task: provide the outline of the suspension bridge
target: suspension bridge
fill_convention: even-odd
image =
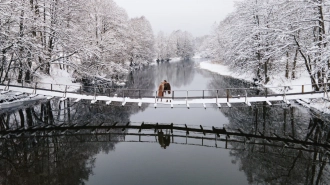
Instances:
[[[127,103],[136,104],[140,107],[144,104],[153,104],[155,108],[159,105],[167,105],[172,108],[178,105],[185,105],[188,109],[192,105],[200,105],[205,108],[207,104],[213,104],[220,108],[223,106],[226,107],[232,107],[232,104],[242,103],[248,106],[255,102],[264,102],[271,106],[273,101],[274,103],[280,101],[290,105],[290,100],[296,100],[303,104],[308,104],[310,99],[324,98],[328,100],[328,91],[304,91],[306,85],[301,85],[301,92],[295,93],[287,93],[288,87],[276,87],[276,89],[282,89],[282,93],[273,93],[272,88],[262,88],[258,87],[248,88],[233,88],[198,90],[173,90],[163,97],[157,97],[158,91],[156,90],[144,89],[131,89],[119,88],[121,89],[106,88],[98,86],[89,87],[85,86],[78,86],[55,84],[42,84],[38,83],[30,84],[18,84],[10,83],[10,79],[6,83],[0,84],[1,95],[5,94],[11,91],[28,94],[30,98],[38,96],[44,96],[44,98],[49,99],[56,97],[63,101],[69,98],[77,102],[81,100],[88,100],[94,103],[101,101],[106,103],[106,105],[110,105],[113,103],[119,103],[124,107]],[[257,91],[263,91],[259,95],[255,95]]]

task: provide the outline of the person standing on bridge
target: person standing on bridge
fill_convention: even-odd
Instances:
[[[167,92],[170,96],[171,92],[171,88],[170,83],[168,83],[165,79],[164,82],[164,96]],[[168,102],[168,100],[165,101]],[[170,101],[171,103],[171,98]]]
[[[162,83],[159,85],[158,92],[157,96],[158,94],[157,102],[159,97],[160,98],[162,102],[162,99],[164,95],[164,82],[160,82]]]

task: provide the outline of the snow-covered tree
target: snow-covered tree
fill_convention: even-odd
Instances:
[[[191,58],[194,54],[195,50],[194,45],[194,38],[190,33],[186,31],[184,32],[180,30],[176,30],[178,31],[173,31],[170,36],[169,39],[170,49],[171,47],[174,51],[176,57],[180,57],[183,59],[187,59]]]
[[[133,64],[137,65],[142,64],[146,64],[152,62],[154,53],[154,46],[155,42],[153,34],[152,28],[149,22],[146,18],[142,16],[142,17],[138,18],[134,18],[129,21],[129,28],[130,26],[129,33],[130,43],[129,47],[130,63],[131,67]]]
[[[277,75],[283,71],[286,78],[296,78],[297,74],[297,66],[305,66],[305,69],[309,74],[316,90],[319,90],[328,79],[329,67],[329,50],[328,46],[329,28],[328,20],[329,16],[329,0],[246,0],[236,3],[236,10],[216,26],[212,35],[213,39],[209,43],[209,47],[213,52],[213,57],[234,68],[239,71],[245,72],[249,71],[254,73],[256,77],[267,83],[271,75]]]
[[[153,53],[153,38],[151,26],[145,18],[138,19],[130,21],[125,10],[117,6],[115,2],[111,0],[106,1],[98,0],[74,0],[70,1],[60,0],[20,0],[16,1],[8,0],[2,0],[0,4],[0,78],[15,78],[20,83],[24,80],[29,83],[33,76],[37,76],[41,73],[50,74],[54,68],[67,69],[74,70],[78,76],[82,77],[95,76],[105,78],[110,78],[120,73],[126,73],[129,69],[129,61],[131,54],[131,47],[140,48],[139,55],[143,56],[143,60],[150,61]],[[130,34],[137,34],[137,32],[131,33],[133,22],[140,26],[139,31],[144,32],[143,39],[135,40],[133,43],[130,38]]]
[[[161,31],[157,34],[156,41],[156,54],[157,59],[162,61],[165,60],[169,59],[171,56],[172,55],[169,46],[169,39],[167,35],[163,32]]]

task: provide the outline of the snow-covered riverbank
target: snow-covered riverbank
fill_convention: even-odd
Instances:
[[[283,92],[284,86],[285,86],[289,87],[287,91],[289,93],[297,93],[302,91],[302,85],[304,85],[304,88],[303,86],[305,92],[313,90],[310,84],[310,80],[307,73],[301,73],[297,79],[293,80],[289,80],[280,77],[285,75],[284,74],[280,74],[276,76],[271,77],[271,81],[266,85],[263,85],[266,87],[270,89],[275,92]],[[203,61],[205,62],[201,62],[199,67],[202,69],[208,70],[215,73],[226,76],[230,76],[234,78],[248,81],[253,82],[254,75],[250,74],[240,74],[234,71],[230,70],[231,69],[227,66],[209,61]],[[312,102],[311,100],[309,104],[303,104],[307,107],[310,108],[314,108],[324,113],[329,114],[330,114],[330,104],[329,100],[321,99],[317,100],[313,100]],[[304,101],[309,102],[309,99]]]

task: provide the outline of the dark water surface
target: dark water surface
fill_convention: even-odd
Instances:
[[[112,181],[115,184],[248,184],[244,172],[239,171],[239,165],[232,164],[232,157],[230,157],[229,150],[199,146],[190,146],[183,144],[170,144],[166,149],[162,148],[160,144],[156,143],[120,143],[116,145],[116,150],[107,154],[101,153],[96,156],[96,167],[94,170],[95,175],[90,177],[89,184],[107,184]],[[207,108],[206,110],[200,105],[188,109],[184,106],[178,106],[172,109],[167,106],[161,106],[155,109],[152,104],[144,110],[130,116],[130,121],[135,122],[170,123],[179,124],[211,126],[222,127],[229,122],[225,115],[215,108]],[[154,86],[157,88],[161,81],[165,79],[171,83],[172,89],[177,90],[197,90],[210,89],[210,82],[214,80],[214,76],[207,72],[197,69],[193,61],[184,61],[182,62],[161,64],[153,68],[155,77],[150,76],[154,81]],[[157,138],[149,138],[149,140],[156,141]],[[195,141],[195,143],[201,143],[201,141]],[[131,139],[126,137],[127,140]]]
[[[119,104],[105,105],[104,101],[93,105],[86,101],[75,103],[73,99],[62,102],[55,99],[50,101],[15,109],[0,110],[0,121],[1,131],[6,128],[17,129],[40,128],[44,129],[8,134],[0,131],[0,184],[61,184],[65,185],[86,184],[94,185],[117,184],[181,184],[321,184],[328,184],[330,176],[329,171],[329,128],[326,119],[294,103],[290,106],[275,101],[273,106],[267,106],[263,103],[253,104],[250,108],[243,104],[237,104],[230,108],[224,106],[220,109],[208,104],[205,110],[202,105],[195,105],[188,109],[184,106],[178,106],[172,109],[167,105],[159,105],[156,109],[151,105],[142,105],[141,109],[137,105],[129,104],[123,107]],[[131,74],[126,89],[146,89],[153,90],[142,95],[150,96],[162,80],[170,82],[173,90],[198,90],[240,87],[251,87],[249,83],[215,74],[196,67],[200,60],[184,61],[169,63],[162,63]],[[143,123],[164,125],[173,123],[175,126],[199,128],[201,124],[204,129],[222,128],[250,134],[251,137],[217,135],[190,132],[188,136],[185,131],[166,129],[158,130],[114,129],[110,130],[94,129],[72,129],[85,125],[112,125],[117,122],[121,125],[139,125]],[[305,141],[310,143],[300,144],[295,141]],[[279,141],[275,138],[285,138],[287,141]],[[255,91],[249,93],[259,94],[264,92]],[[55,129],[47,129],[49,124]],[[233,92],[237,95],[243,92]],[[265,137],[274,138],[270,140]]]

